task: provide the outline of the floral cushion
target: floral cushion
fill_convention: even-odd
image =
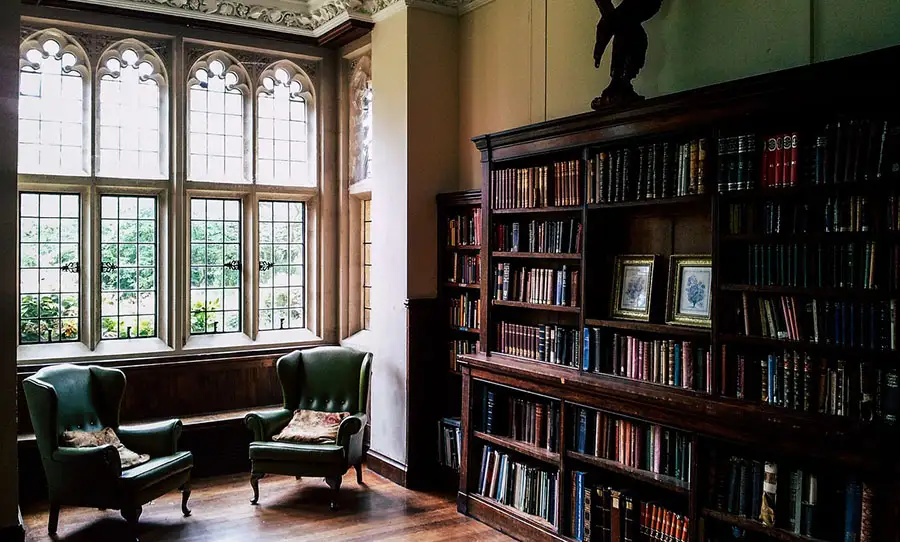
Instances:
[[[335,443],[339,426],[342,420],[351,414],[347,412],[326,412],[307,410],[296,410],[289,424],[278,434],[273,437],[273,441],[280,442],[289,442],[314,444]]]
[[[119,454],[122,469],[134,467],[145,463],[150,460],[150,456],[146,454],[139,454],[126,448],[121,442],[114,431],[110,428],[105,428],[97,432],[79,431],[65,431],[62,435],[62,445],[67,447],[82,448],[98,447],[108,444],[113,445],[117,450]]]

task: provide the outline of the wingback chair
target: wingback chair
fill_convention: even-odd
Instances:
[[[252,504],[257,504],[259,497],[259,480],[268,474],[323,477],[332,490],[331,509],[337,509],[337,498],[343,476],[352,464],[356,469],[358,483],[362,484],[363,434],[368,419],[366,415],[370,369],[373,354],[342,347],[328,346],[293,352],[282,357],[277,362],[277,373],[283,393],[283,408],[276,411],[247,414],[244,421],[253,434],[253,441],[250,445],[251,473],[250,481],[253,491]],[[272,441],[272,437],[286,427],[297,409],[333,412],[350,412],[350,416],[341,421],[335,442],[323,444],[306,444]]]
[[[119,425],[121,403],[127,381],[122,371],[94,366],[64,364],[42,369],[22,382],[49,490],[50,512],[48,530],[51,535],[56,533],[61,505],[67,505],[119,510],[135,533],[143,505],[176,488],[182,490],[182,511],[185,516],[191,515],[187,505],[190,494],[190,476],[193,464],[191,452],[177,452],[177,442],[182,430],[181,420],[173,420],[124,428]],[[66,431],[99,431],[111,427],[125,447],[135,452],[151,456],[149,462],[122,470],[118,450],[111,444],[89,448],[75,448],[60,446],[61,434]]]

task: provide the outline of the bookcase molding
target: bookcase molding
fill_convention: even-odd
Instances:
[[[900,516],[900,462],[896,458],[897,429],[852,418],[783,407],[726,395],[723,348],[795,352],[895,367],[900,360],[900,349],[879,349],[742,334],[726,322],[743,296],[791,296],[867,304],[898,298],[899,287],[881,289],[755,285],[733,279],[737,265],[732,245],[744,243],[837,243],[870,242],[900,245],[898,231],[730,233],[724,223],[729,205],[779,201],[791,206],[843,196],[864,196],[880,203],[900,191],[900,183],[814,185],[802,176],[797,186],[718,192],[716,141],[744,132],[762,136],[770,129],[809,129],[836,117],[876,118],[895,123],[900,119],[894,111],[900,85],[891,74],[900,60],[900,46],[875,52],[696,89],[604,111],[573,116],[476,137],[483,173],[479,353],[460,355],[462,452],[457,508],[521,540],[571,540],[563,526],[554,527],[480,495],[477,488],[482,446],[487,444],[542,464],[556,464],[560,487],[559,518],[569,513],[569,474],[578,466],[633,481],[637,487],[653,486],[687,499],[692,541],[701,542],[701,524],[731,525],[780,541],[814,540],[714,509],[701,489],[713,467],[708,454],[720,447],[736,446],[748,453],[856,476],[877,487],[875,540],[900,542],[900,528],[892,518]],[[597,150],[669,140],[678,143],[705,137],[711,165],[703,193],[675,197],[591,204],[586,199],[587,166]],[[712,325],[709,329],[664,323],[669,293],[664,279],[654,288],[650,322],[614,319],[609,311],[615,255],[656,253],[666,276],[671,255],[709,254],[712,258]],[[673,428],[692,434],[694,475],[691,483],[679,483],[574,451],[567,446],[573,408],[586,407]],[[582,369],[581,332],[594,327],[608,334],[708,344],[710,393]],[[473,417],[478,408],[476,390],[486,386],[505,386],[561,402],[559,453],[533,450],[519,442],[481,431]],[[579,160],[581,205],[517,208],[492,209],[494,173],[518,168],[523,171]],[[536,268],[577,268],[581,274],[572,305],[548,305],[495,299],[497,263]],[[495,224],[549,220],[575,218],[584,230],[579,254],[498,251],[493,234]],[[497,352],[498,324],[503,321],[541,329],[523,340],[545,344],[544,325],[574,328],[579,334],[576,368]],[[519,178],[526,188],[533,180],[537,192],[547,189],[525,172]]]

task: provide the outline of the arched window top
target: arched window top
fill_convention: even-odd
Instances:
[[[189,178],[193,180],[224,182],[246,182],[250,177],[247,170],[248,129],[248,101],[244,99],[250,95],[248,73],[233,56],[221,51],[215,51],[200,58],[190,70],[189,89]]]
[[[129,38],[113,44],[101,56],[97,71],[99,82],[99,155],[98,168],[101,175],[146,178],[160,178],[166,176],[168,140],[166,133],[167,110],[165,100],[167,82],[164,63],[151,48],[138,40]]]
[[[314,139],[310,129],[312,125],[310,111],[314,101],[313,87],[307,74],[294,63],[284,60],[271,64],[260,76],[258,85],[257,160],[257,181],[264,184],[304,186],[316,186],[317,180],[314,171]]]
[[[30,35],[20,44],[19,139],[19,171],[23,173],[85,175],[90,173],[89,151],[90,123],[84,121],[90,106],[90,69],[86,52],[71,36],[57,29],[45,29]]]

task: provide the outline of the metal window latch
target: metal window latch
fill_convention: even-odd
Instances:
[[[102,272],[110,272],[118,269],[119,268],[117,264],[110,262],[102,262],[100,266],[101,273]]]
[[[218,331],[218,322],[216,321],[217,322],[213,322],[213,333],[217,333]]]
[[[274,263],[262,260],[260,260],[259,265],[259,270],[264,272],[274,267]]]
[[[224,267],[233,270],[240,270],[241,268],[241,263],[240,261],[235,259],[224,263]]]
[[[60,270],[64,272],[75,273],[80,273],[80,267],[79,262],[71,262],[60,266]]]
[[[284,324],[285,320],[286,319],[282,318],[280,320],[280,327],[279,329],[283,330],[284,328]]]

